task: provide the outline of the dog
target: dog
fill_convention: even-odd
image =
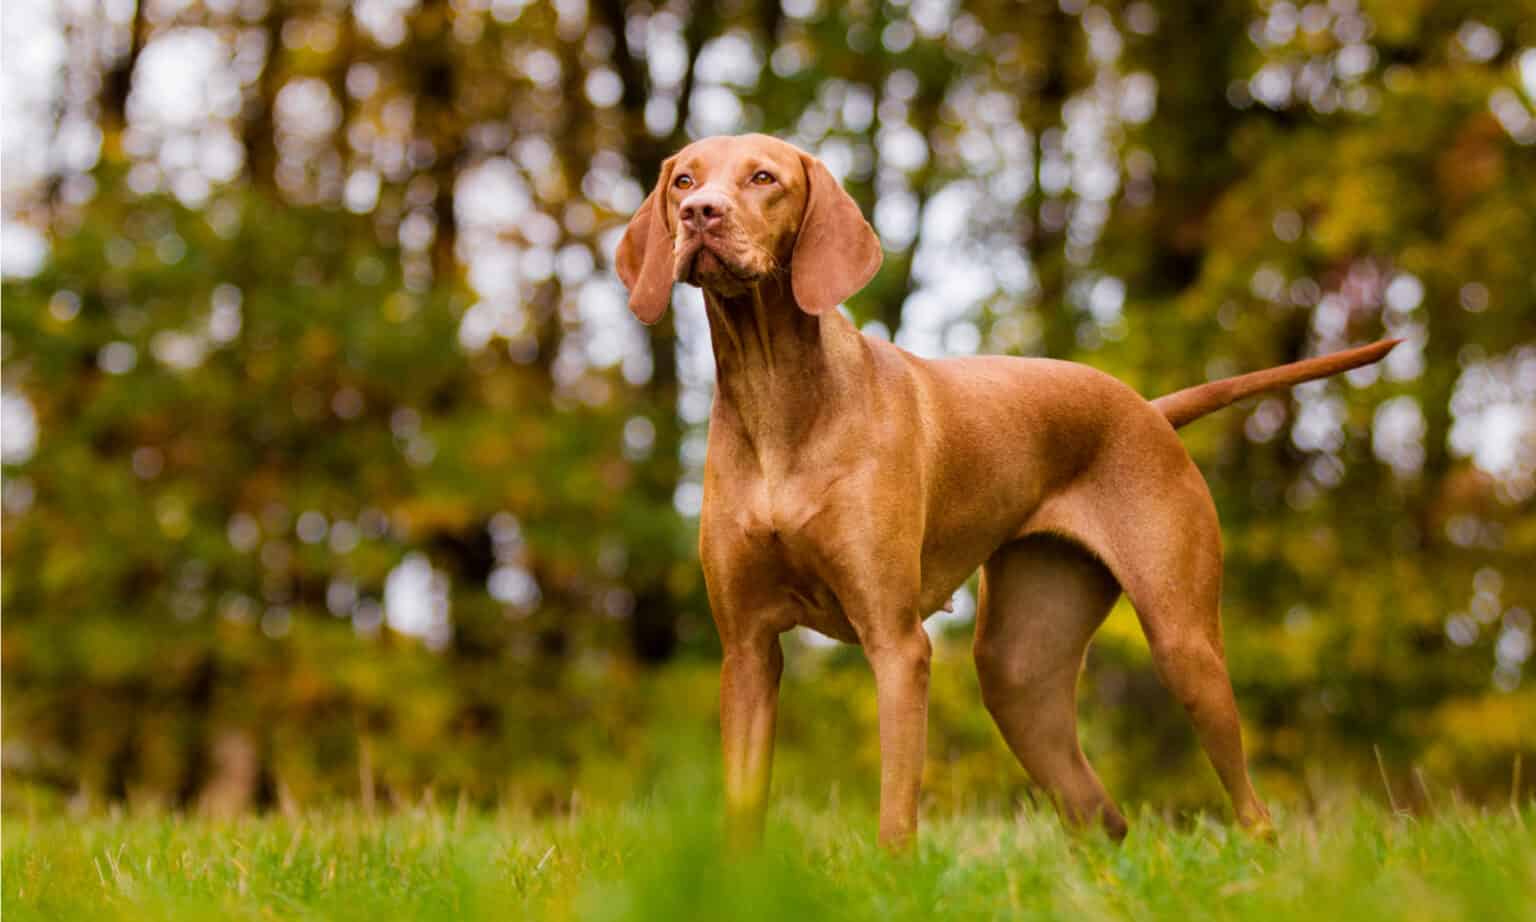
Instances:
[[[1089,641],[1122,591],[1136,610],[1160,678],[1186,709],[1243,827],[1263,834],[1273,827],[1249,779],[1219,621],[1222,551],[1216,509],[1205,481],[1174,430],[1246,396],[1338,373],[1379,360],[1398,342],[1392,340],[1205,384],[1149,401],[1117,379],[1079,363],[989,355],[929,361],[861,333],[836,307],[870,281],[882,263],[882,247],[858,206],[819,159],[779,139],[758,134],[699,140],[664,162],[655,186],[628,224],[614,258],[634,315],[653,324],[668,307],[675,282],[702,288],[718,376],[709,426],[698,544],[709,600],[722,645],[721,710],[727,825],[732,842],[759,841],[770,783],[783,632],[799,625],[864,648],[875,678],[880,752],[879,842],[898,849],[914,839],[925,754],[930,641],[922,625],[978,567],[982,572],[973,652],[985,704],[1015,756],[1071,825],[1098,825],[1118,840],[1128,826],[1079,747],[1075,690]]]

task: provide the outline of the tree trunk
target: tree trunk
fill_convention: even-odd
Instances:
[[[121,158],[121,135],[127,125],[126,104],[131,93],[133,76],[140,55],[146,43],[148,27],[145,14],[145,1],[135,2],[130,28],[130,43],[126,53],[112,62],[102,76],[100,100],[104,153],[110,159]]]
[[[275,188],[275,171],[277,156],[274,115],[275,97],[280,88],[280,76],[278,65],[281,53],[282,33],[285,20],[280,12],[281,4],[272,4],[269,8],[263,26],[266,38],[265,59],[254,97],[250,100],[242,138],[246,156],[248,177],[254,186],[269,190]]]

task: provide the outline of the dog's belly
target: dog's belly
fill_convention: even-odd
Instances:
[[[753,572],[762,581],[775,583],[772,594],[788,604],[768,606],[762,616],[771,620],[770,627],[780,631],[803,626],[828,637],[852,644],[861,642],[836,594],[821,574],[824,563],[846,549],[847,535],[805,526],[810,517],[784,516],[782,510],[800,505],[786,502],[781,491],[775,501],[750,500],[737,509],[733,517],[734,533],[740,537],[727,555],[726,567],[737,572]],[[955,591],[975,572],[990,550],[949,548],[947,553],[923,553],[921,588],[915,603],[917,612],[925,618],[947,607]],[[747,491],[748,497],[764,497],[768,491]],[[800,518],[799,527],[790,523]]]
[[[797,568],[786,559],[781,564],[792,576],[786,590],[793,603],[791,626],[806,627],[828,637],[850,644],[859,644],[858,635],[831,589],[825,583],[810,575],[797,572]],[[951,565],[942,570],[934,569],[930,578],[926,578],[916,606],[924,620],[942,610],[947,610],[954,594],[981,565],[979,559],[968,567]]]
[[[798,604],[797,608],[796,626],[806,627],[824,636],[855,645],[860,642],[857,634],[830,590],[823,584],[810,595],[792,591],[792,595]]]

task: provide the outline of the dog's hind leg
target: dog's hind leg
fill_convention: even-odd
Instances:
[[[1244,755],[1239,715],[1224,655],[1220,617],[1222,552],[1216,511],[1203,479],[1191,461],[1180,475],[1126,493],[1104,518],[1115,522],[1108,544],[1113,548],[1115,572],[1137,612],[1161,680],[1187,710],[1202,745],[1231,800],[1238,822],[1252,830],[1265,833],[1271,828],[1269,814],[1252,787]],[[1138,498],[1155,496],[1155,502]]]
[[[1034,780],[1049,792],[1065,819],[1072,824],[1101,823],[1112,838],[1123,838],[1127,824],[1082,752],[1077,734],[1076,687],[1089,641],[1119,594],[1119,585],[1104,565],[1080,547],[1053,536],[1037,535],[1012,542],[995,552],[983,568],[974,651],[984,701],[1007,743]]]

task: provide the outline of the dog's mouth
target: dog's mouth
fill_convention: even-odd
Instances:
[[[682,241],[676,254],[673,279],[705,289],[735,291],[758,280],[757,275],[728,254],[724,241],[694,234]]]

